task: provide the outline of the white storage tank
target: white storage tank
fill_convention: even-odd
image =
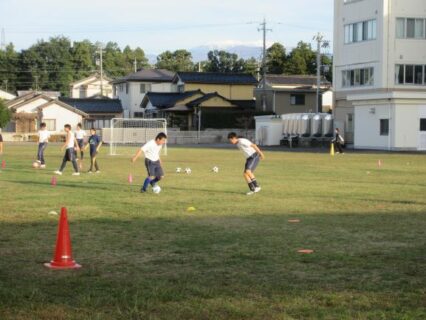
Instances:
[[[321,137],[322,135],[322,126],[323,118],[322,114],[314,114],[311,121],[311,135],[314,137]]]
[[[333,116],[329,114],[325,114],[323,117],[323,136],[326,137],[333,137]]]
[[[310,114],[301,114],[298,121],[298,135],[302,137],[309,137],[311,134],[311,121],[312,115]]]
[[[255,128],[256,143],[262,146],[273,146],[280,145],[280,141],[282,140],[283,136],[283,122],[280,116],[272,116],[259,116],[255,117],[256,129]]]

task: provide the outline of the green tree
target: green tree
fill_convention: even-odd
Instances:
[[[2,99],[0,99],[0,128],[4,128],[9,122],[11,118],[11,113],[9,109],[7,108]]]
[[[237,72],[244,72],[245,62],[244,60],[239,58],[237,54],[232,53],[221,50],[215,50],[208,53],[208,60],[205,66],[204,70],[208,72],[220,72],[224,73]]]
[[[286,51],[285,47],[282,44],[278,43],[274,43],[272,46],[267,49],[266,59],[266,63],[267,73],[272,74],[281,74],[285,73],[285,66],[287,58]]]
[[[17,79],[19,64],[19,54],[15,50],[13,44],[8,44],[4,50],[0,50],[0,86],[5,90],[12,91],[16,89],[17,83]]]
[[[244,60],[243,68],[242,72],[252,74],[253,76],[257,76],[259,71],[259,64],[258,60],[252,57],[246,60]]]
[[[298,43],[297,47],[292,50],[289,55],[287,61],[285,65],[285,69],[286,73],[291,74],[297,75],[316,74],[316,52],[312,50],[311,45],[302,41]]]
[[[75,42],[71,50],[73,69],[75,70],[74,77],[74,81],[83,78],[81,77],[86,77],[93,73],[93,71],[95,68],[95,62],[96,48],[89,40],[85,40],[80,42]]]
[[[186,50],[181,49],[173,52],[169,51],[165,51],[158,56],[157,59],[156,67],[160,69],[165,69],[176,72],[181,71],[190,71],[194,70],[194,64],[192,60],[192,54]]]

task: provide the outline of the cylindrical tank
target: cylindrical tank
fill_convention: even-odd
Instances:
[[[322,135],[322,120],[323,118],[321,114],[316,114],[312,117],[311,124],[311,135],[314,137],[321,137]]]
[[[297,135],[298,124],[298,120],[299,114],[293,114],[291,118],[291,122],[290,129],[291,127],[290,134],[294,136]]]
[[[310,125],[312,116],[309,114],[301,114],[298,120],[298,135],[302,137],[309,137],[311,134],[311,130]]]
[[[281,116],[283,123],[283,135],[288,136],[289,134],[289,115],[283,115]]]
[[[328,114],[323,117],[323,136],[328,137],[332,137],[333,135],[333,116],[329,114]]]

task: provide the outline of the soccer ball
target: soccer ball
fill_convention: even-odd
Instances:
[[[212,170],[214,173],[218,173],[219,172],[219,168],[216,166],[212,168]]]
[[[182,171],[183,170],[179,167],[177,168],[176,169],[176,173],[181,173]]]
[[[34,161],[32,164],[32,167],[36,169],[38,169],[40,167],[40,163],[38,161]]]
[[[185,173],[187,174],[191,174],[192,172],[191,168],[185,168]]]
[[[159,194],[161,191],[161,187],[159,185],[155,185],[152,189],[154,193]]]

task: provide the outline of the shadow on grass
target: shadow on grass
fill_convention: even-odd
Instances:
[[[218,319],[277,318],[284,315],[297,318],[319,318],[326,314],[333,318],[344,318],[386,315],[398,318],[407,313],[424,311],[426,267],[424,230],[426,226],[423,214],[412,213],[407,220],[405,214],[376,214],[360,217],[357,213],[338,216],[319,215],[315,216],[300,215],[301,224],[288,224],[289,215],[161,218],[148,217],[113,219],[105,217],[88,220],[72,220],[70,226],[73,241],[74,257],[84,268],[73,271],[52,271],[43,267],[42,263],[52,259],[57,219],[50,217],[44,222],[18,223],[0,223],[0,310],[17,310],[30,318],[33,313],[52,306],[66,313],[74,314],[79,310],[84,314],[98,313],[112,319],[146,318],[153,315],[159,319],[182,318],[214,318]],[[299,255],[297,249],[315,249],[313,255]]]

